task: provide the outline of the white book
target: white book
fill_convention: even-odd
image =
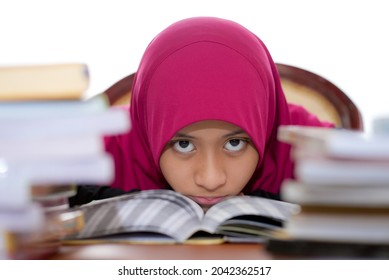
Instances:
[[[307,184],[294,180],[286,180],[282,185],[280,193],[283,200],[286,201],[302,205],[338,206],[366,207],[370,208],[375,207],[389,207],[389,183],[382,185],[366,185],[361,186],[351,185],[335,185],[311,184]]]
[[[104,144],[103,137],[99,135],[76,135],[57,137],[48,137],[44,139],[34,139],[22,138],[10,140],[11,139],[0,139],[0,156],[8,161],[28,161],[36,159],[45,160],[74,159],[97,155],[104,153]]]
[[[101,113],[107,110],[109,107],[108,98],[103,94],[99,94],[86,100],[72,100],[50,101],[32,101],[10,102],[0,102],[0,120],[6,120],[8,121],[13,120],[40,119],[44,119],[62,117],[73,117]]]
[[[27,161],[15,163],[10,163],[8,167],[8,176],[22,176],[32,184],[84,184],[110,184],[114,177],[114,164],[113,160],[109,154],[103,154],[84,158],[60,160],[41,160]]]
[[[14,120],[10,121],[4,120],[0,120],[0,139],[8,140],[19,139],[41,139],[54,136],[58,137],[65,136],[69,137],[73,135],[91,134],[98,135],[109,135],[127,132],[130,127],[130,120],[128,111],[120,108],[115,108],[111,107],[106,111],[101,113],[81,116],[64,117],[41,119],[34,119]]]
[[[301,159],[295,163],[295,177],[300,181],[307,184],[334,185],[351,185],[360,186],[381,185],[385,185],[389,184],[389,161],[378,162],[370,161],[346,161],[326,159]]]
[[[0,229],[0,260],[4,260],[8,258],[7,255],[8,250],[7,237],[7,232],[4,230]]]
[[[280,126],[278,130],[278,139],[283,142],[293,145],[296,149],[302,149],[303,153],[312,155],[339,158],[362,159],[375,159],[380,160],[385,159],[389,159],[389,135],[377,135],[369,134],[358,131],[318,127],[294,126]]]
[[[41,229],[44,225],[45,218],[45,214],[43,208],[39,205],[35,203],[32,203],[22,208],[16,209],[0,209],[0,230],[6,230],[18,232],[32,232]]]
[[[382,116],[376,117],[373,119],[372,128],[374,134],[377,135],[384,135],[389,136],[389,115],[384,115]]]
[[[320,214],[314,213],[310,214],[306,213],[296,215],[290,218],[285,225],[285,232],[292,238],[325,241],[350,242],[375,243],[389,243],[389,215],[355,214],[355,215],[339,213],[330,214],[324,213]]]
[[[31,194],[30,185],[27,179],[21,176],[12,176],[14,177],[6,176],[0,176],[0,212],[2,208],[3,209],[19,209],[31,203]]]
[[[57,184],[40,186],[41,185],[33,185],[23,176],[8,176],[6,177],[0,177],[0,209],[6,209],[10,210],[22,208],[34,201],[44,206],[62,203],[68,205],[67,199],[72,196],[76,195],[77,189],[75,185],[61,185]],[[49,207],[45,207],[46,212]]]

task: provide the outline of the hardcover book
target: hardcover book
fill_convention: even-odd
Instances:
[[[10,141],[21,141],[24,139],[33,140],[51,139],[54,137],[60,137],[81,136],[86,134],[99,135],[109,135],[121,133],[130,130],[130,122],[128,114],[128,111],[120,108],[110,108],[105,111],[100,113],[79,116],[63,117],[48,117],[47,119],[25,118],[27,119],[10,120],[0,119],[0,143]]]
[[[28,101],[7,101],[0,102],[0,119],[3,120],[13,121],[18,120],[24,120],[29,119],[29,120],[57,118],[81,117],[93,115],[105,112],[109,108],[108,97],[104,94],[98,94],[90,98],[81,100],[48,100],[40,101],[36,100]]]
[[[388,184],[376,185],[375,184],[359,185],[354,184],[344,185],[339,184],[327,185],[321,183],[309,184],[296,180],[285,180],[282,185],[281,190],[281,196],[283,200],[301,205],[319,205],[342,206],[353,206],[376,207],[389,207],[389,189]]]
[[[290,218],[285,226],[285,231],[291,238],[298,239],[325,241],[350,242],[354,242],[382,244],[389,244],[389,209],[386,207],[367,207],[359,206],[351,207],[341,206],[337,207],[329,206],[309,206],[303,205],[299,214]]]
[[[389,147],[388,143],[389,139],[389,135],[379,135],[369,134],[362,132],[343,129],[335,129],[319,127],[313,127],[289,125],[289,126],[279,126],[277,136],[280,141],[290,144],[299,150],[294,156],[299,158],[314,157],[322,157],[361,160],[385,160],[389,159]]]
[[[39,100],[54,100],[77,99],[81,99],[85,91],[89,85],[89,77],[88,68],[85,64],[79,63],[65,63],[61,64],[27,65],[0,67],[0,101],[16,101]]]
[[[348,185],[359,186],[382,185],[387,185],[389,181],[389,161],[371,161],[355,160],[355,161],[327,159],[308,159],[300,159],[296,161],[295,170],[295,175],[298,180],[307,184],[315,184],[319,183],[323,185]]]

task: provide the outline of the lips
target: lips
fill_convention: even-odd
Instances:
[[[192,199],[196,202],[201,205],[210,206],[208,205],[213,205],[220,202],[228,197],[226,196],[213,197],[197,196],[191,196],[191,200]]]

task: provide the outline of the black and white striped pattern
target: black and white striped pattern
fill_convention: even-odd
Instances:
[[[295,205],[278,201],[258,197],[240,196],[234,197],[210,208],[207,212],[205,220],[202,218],[204,214],[200,206],[190,199],[173,191],[167,190],[151,190],[108,199],[86,205],[80,208],[84,213],[85,226],[81,232],[67,238],[71,239],[95,238],[103,236],[127,232],[154,232],[164,234],[172,237],[179,242],[183,242],[194,233],[200,230],[215,233],[218,225],[224,221],[238,215],[258,215],[271,217],[280,220],[285,220],[295,209]]]

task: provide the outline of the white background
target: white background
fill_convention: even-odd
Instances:
[[[202,280],[206,279],[219,280],[249,280],[253,279],[276,280],[293,279],[306,280],[351,279],[355,280],[378,279],[386,279],[387,271],[387,260],[349,260],[345,259],[335,260],[223,260],[137,260],[130,256],[128,260],[92,260],[74,261],[59,260],[55,261],[49,260],[41,260],[31,261],[27,260],[13,261],[0,261],[0,276],[4,279],[14,279],[19,280],[31,279],[50,280],[54,279],[59,280],[77,279],[112,280],[169,280],[173,279],[188,280]],[[171,269],[176,268],[180,273],[184,269],[202,269],[202,275],[177,275],[173,276],[165,275],[154,275],[153,271],[150,275],[119,275],[118,270],[124,268],[134,270],[138,267],[138,271],[148,269]],[[254,271],[250,268],[257,267],[258,271],[265,271],[269,275],[231,275],[226,273],[238,267],[247,271]],[[213,267],[219,268],[225,272],[220,275],[212,275]],[[267,267],[271,267],[270,272]],[[260,270],[261,266],[265,269]]]
[[[388,90],[389,40],[389,11],[387,1],[373,0],[360,1],[332,0],[197,0],[193,1],[177,0],[67,0],[63,1],[49,0],[0,0],[0,65],[61,62],[86,62],[90,68],[91,82],[87,95],[93,95],[102,91],[118,80],[136,70],[142,54],[147,45],[155,35],[170,24],[181,19],[194,16],[217,16],[237,21],[258,35],[268,47],[275,61],[296,65],[320,74],[334,83],[346,92],[362,111],[367,130],[369,130],[372,119],[378,116],[389,114]]]

